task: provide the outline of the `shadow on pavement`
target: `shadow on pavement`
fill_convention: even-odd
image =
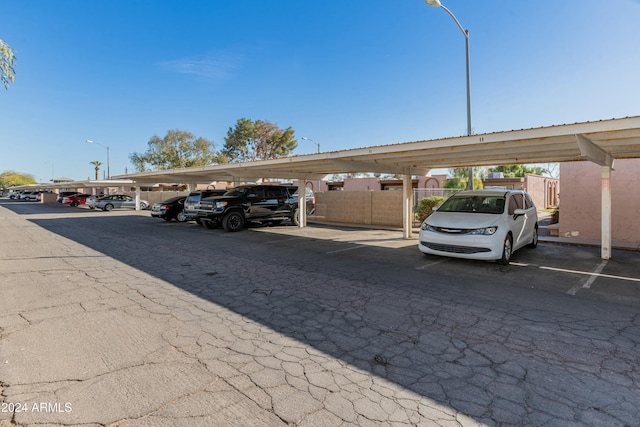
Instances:
[[[640,326],[631,308],[539,292],[523,287],[509,287],[509,281],[518,280],[520,269],[455,260],[457,270],[467,270],[468,280],[461,284],[458,274],[434,270],[425,271],[408,267],[414,260],[425,263],[417,251],[378,248],[367,257],[356,251],[328,256],[325,249],[335,247],[335,242],[316,241],[312,238],[269,235],[255,232],[225,233],[219,230],[206,231],[193,224],[161,223],[142,216],[132,216],[115,224],[113,217],[84,215],[73,218],[30,219],[36,224],[158,278],[339,360],[468,416],[486,425],[538,425],[556,422],[621,425],[638,421],[623,409],[628,404],[640,408],[640,392],[630,390],[628,382],[611,378],[640,378],[637,367],[613,368],[613,361],[638,361]]]

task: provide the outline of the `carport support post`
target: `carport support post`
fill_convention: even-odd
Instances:
[[[135,210],[140,210],[140,200],[141,190],[139,185],[136,186],[135,195]]]
[[[612,228],[611,209],[612,205],[611,198],[611,186],[610,188],[611,172],[612,168],[609,166],[602,166],[602,181],[601,210],[602,214],[601,223],[601,258],[607,260],[611,258],[612,234],[611,226]]]
[[[306,211],[306,180],[306,178],[298,179],[298,196],[299,202],[298,200],[299,220],[299,227],[302,228],[306,227],[307,218]]]
[[[403,177],[403,239],[409,239],[412,237],[413,217],[413,198],[412,179],[412,175],[406,173]]]

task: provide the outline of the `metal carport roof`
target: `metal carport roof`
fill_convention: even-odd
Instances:
[[[36,190],[46,190],[70,188],[101,188],[112,187],[131,186],[135,185],[134,181],[130,179],[119,180],[115,179],[111,180],[93,180],[71,181],[65,181],[52,183],[29,184],[9,187],[13,190],[27,190],[31,189]]]
[[[594,152],[611,158],[640,158],[640,116],[625,118],[483,134],[450,138],[393,144],[250,162],[225,164],[148,172],[117,176],[116,179],[131,179],[139,183],[177,182],[182,183],[209,183],[213,181],[237,181],[264,178],[302,179],[319,179],[331,174],[358,172],[372,172],[413,175],[425,175],[430,169],[469,166],[487,166],[503,164],[523,164],[593,160]],[[579,141],[593,141],[590,153],[580,146]]]

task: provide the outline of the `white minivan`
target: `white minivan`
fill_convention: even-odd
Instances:
[[[423,222],[420,229],[418,249],[423,253],[453,257],[486,260],[495,260],[502,264],[508,264],[513,252],[524,246],[535,248],[538,242],[538,227],[537,210],[529,194],[520,190],[472,190],[459,192],[449,198],[428,217]]]

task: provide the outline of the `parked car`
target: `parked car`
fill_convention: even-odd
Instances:
[[[93,195],[89,197],[88,197],[85,202],[86,206],[90,208],[91,209],[95,209],[95,204],[99,198],[104,197],[104,195]]]
[[[76,195],[81,193],[77,191],[63,191],[57,194],[56,200],[57,202],[62,203],[64,198],[68,196]]]
[[[426,254],[442,255],[461,258],[495,260],[502,264],[508,264],[514,251],[526,245],[534,249],[538,242],[538,228],[536,208],[529,194],[519,190],[480,190],[478,191],[461,191],[450,197],[428,217],[422,223],[419,235],[419,250]]]
[[[17,190],[9,190],[7,194],[7,196],[11,199],[17,199],[22,192],[23,191]]]
[[[153,204],[151,210],[151,216],[157,218],[161,218],[167,221],[172,221],[170,220],[175,219],[179,222],[187,221],[183,211],[185,200],[187,196],[177,196],[172,198]]]
[[[220,196],[224,194],[228,190],[202,190],[200,191],[196,191],[189,193],[185,200],[183,212],[187,220],[194,220],[198,223],[200,223],[197,211],[200,205],[200,201],[205,198],[216,196]]]
[[[20,200],[35,201],[37,201],[41,200],[40,191],[27,191],[22,193],[19,197]]]
[[[90,198],[87,202],[90,208],[94,209],[97,208],[106,211],[110,211],[115,208],[131,208],[135,209],[136,205],[135,199],[133,197],[126,195],[108,195],[94,199]],[[149,202],[145,200],[140,200],[140,209],[147,209],[149,206]]]
[[[299,219],[297,187],[281,185],[243,185],[228,191],[222,196],[212,197],[202,199],[198,211],[198,217],[206,228],[215,228],[221,226],[227,231],[238,231],[242,229],[247,221],[255,221],[278,224],[285,220],[290,220],[293,224],[298,225]],[[313,213],[315,209],[315,198],[312,191],[307,188],[307,214]]]
[[[65,205],[69,205],[73,207],[76,207],[80,205],[85,205],[86,203],[87,198],[91,197],[93,195],[89,194],[72,194],[74,195],[70,195],[63,197],[61,203]]]

